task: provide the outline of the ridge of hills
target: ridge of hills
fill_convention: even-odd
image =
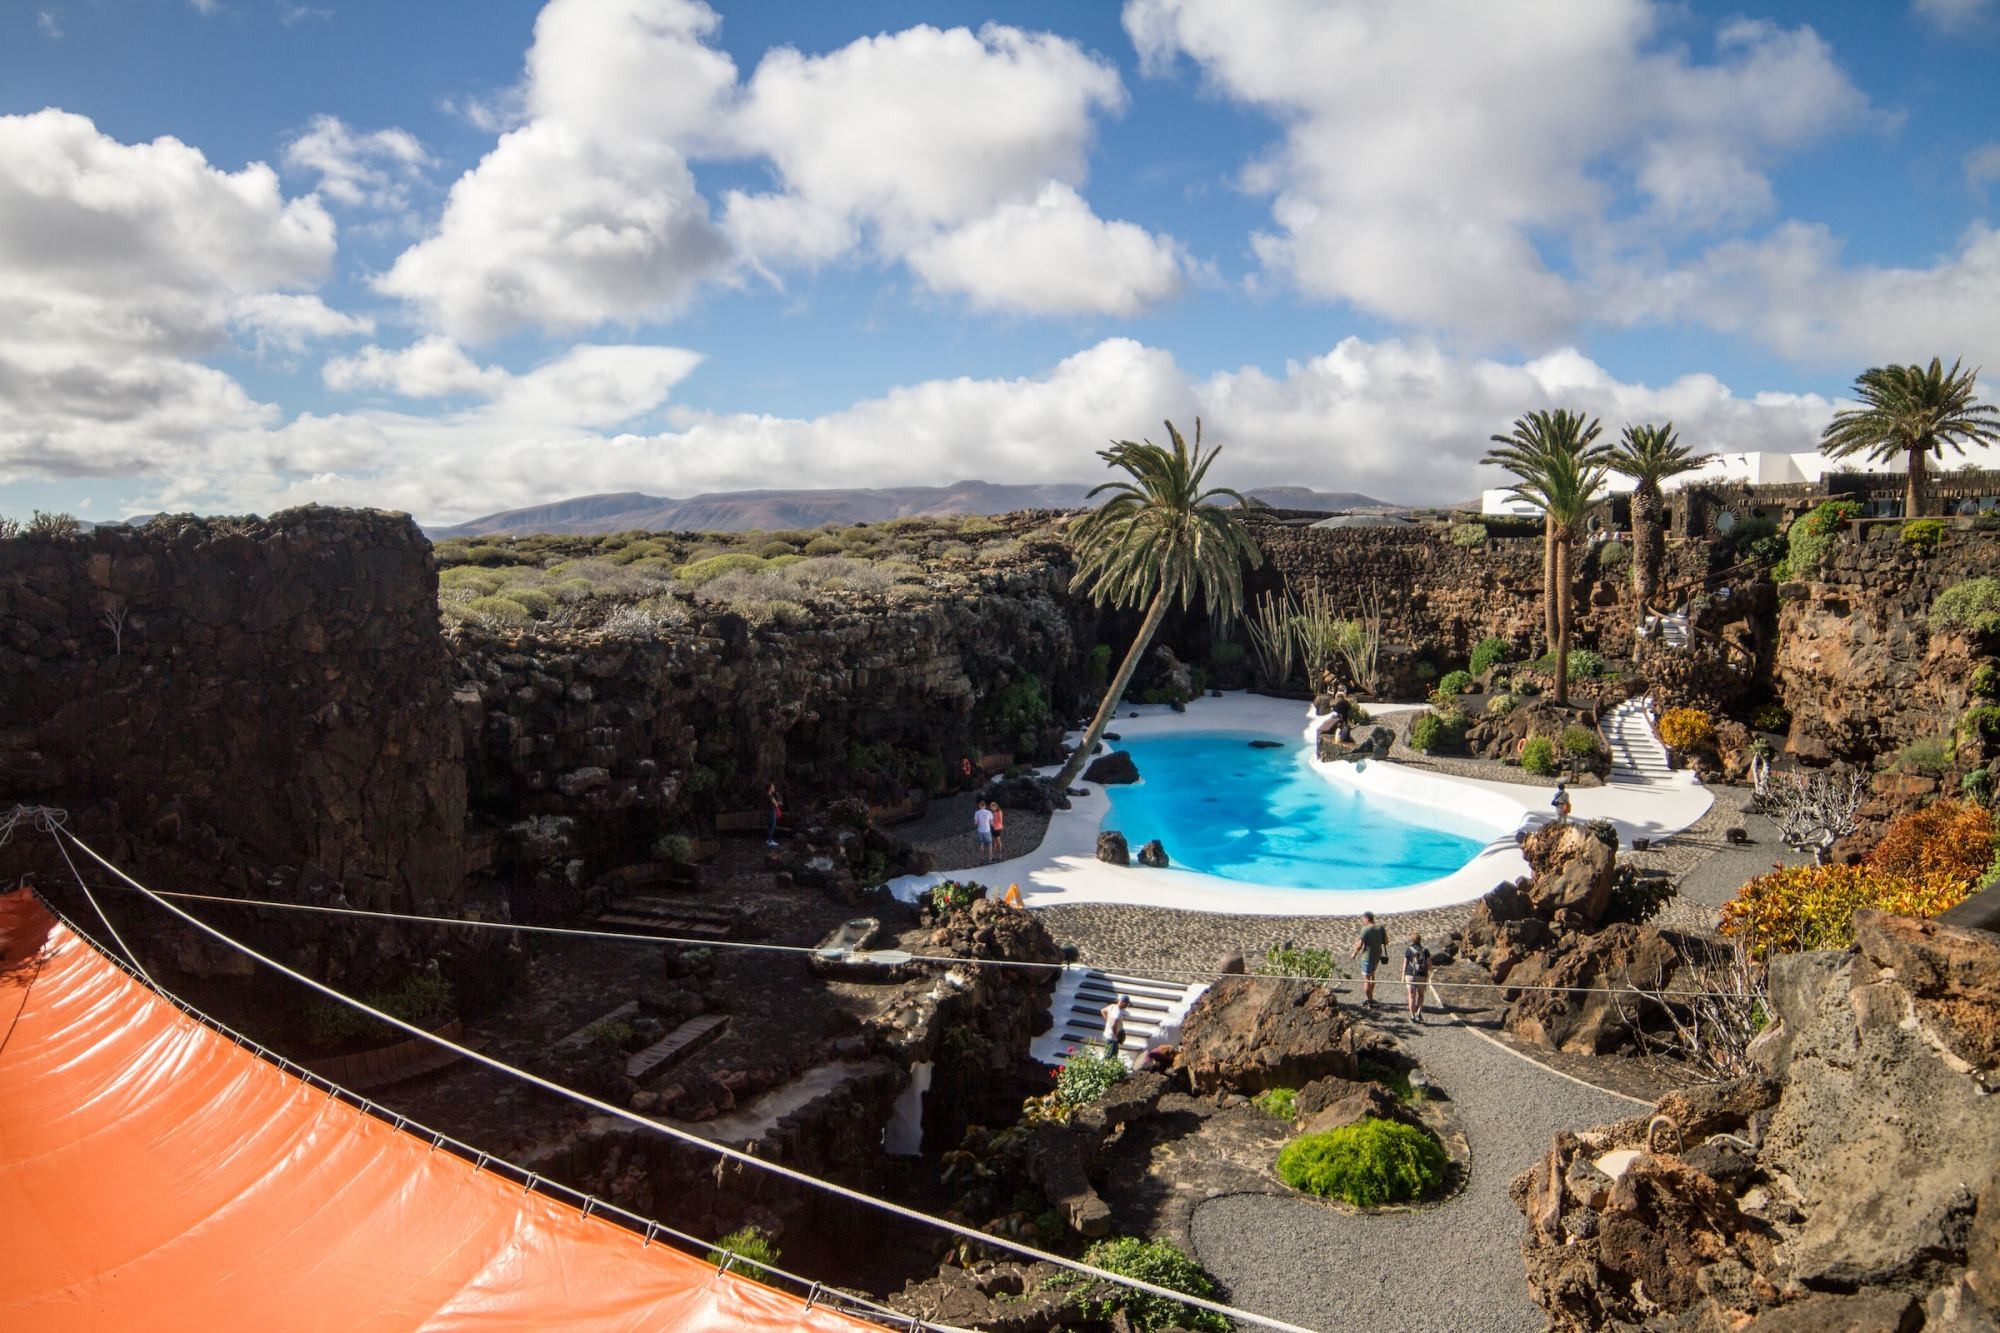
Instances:
[[[1027,509],[1063,509],[1084,507],[1090,486],[1082,483],[1002,484],[968,480],[941,486],[733,491],[702,494],[685,499],[626,492],[581,496],[495,513],[454,525],[425,526],[432,540],[481,536],[519,536],[548,533],[592,534],[634,530],[667,531],[741,531],[845,525],[901,518],[999,514]],[[1283,486],[1247,490],[1249,497],[1278,508],[1329,511],[1374,510],[1401,508],[1362,494]]]

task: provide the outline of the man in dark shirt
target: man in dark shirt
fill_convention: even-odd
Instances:
[[[1388,940],[1386,929],[1376,924],[1372,912],[1363,912],[1364,927],[1350,957],[1360,957],[1362,961],[1364,1004],[1371,1008],[1375,1006],[1374,989],[1377,969],[1386,959]]]

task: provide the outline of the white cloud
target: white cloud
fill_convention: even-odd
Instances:
[[[670,494],[759,487],[939,484],[969,475],[1013,481],[1089,481],[1101,470],[1093,452],[1111,438],[1161,438],[1160,420],[1204,418],[1207,440],[1226,446],[1218,481],[1233,485],[1308,484],[1412,501],[1463,500],[1494,480],[1479,462],[1492,436],[1529,408],[1565,406],[1601,416],[1611,431],[1628,422],[1672,420],[1688,443],[1717,450],[1811,449],[1834,404],[1811,395],[1739,395],[1710,375],[1690,375],[1661,386],[1623,382],[1571,348],[1520,363],[1455,355],[1426,340],[1343,341],[1325,354],[1272,373],[1250,368],[1193,378],[1165,350],[1115,337],[1082,349],[1036,376],[918,382],[813,419],[667,407],[668,396],[700,359],[680,348],[583,346],[520,375],[478,366],[452,345],[434,342],[391,353],[375,347],[328,366],[328,381],[341,389],[387,388],[414,397],[468,396],[472,403],[432,417],[373,407],[329,416],[307,414],[276,428],[252,418],[152,461],[160,489],[134,502],[141,508],[273,509],[308,500],[400,507],[436,523],[574,494],[628,489]]]
[[[990,24],[978,32],[921,27],[859,40],[819,57],[784,48],[768,53],[748,82],[731,130],[740,149],[769,156],[784,188],[768,195],[729,194],[724,225],[740,248],[759,266],[821,264],[868,238],[883,257],[907,260],[935,290],[966,294],[976,306],[1049,314],[1133,314],[1179,290],[1178,246],[1133,224],[1099,219],[1079,193],[1097,115],[1122,112],[1127,98],[1116,69],[1063,38]]]
[[[199,151],[168,137],[144,144],[119,144],[80,116],[51,110],[0,119],[0,238],[0,482],[30,476],[120,475],[157,469],[163,459],[223,431],[261,430],[275,421],[276,411],[256,402],[228,375],[190,360],[224,345],[232,327],[275,349],[366,329],[366,322],[336,313],[303,290],[323,279],[335,251],[334,225],[315,199],[285,200],[275,174],[261,164],[226,173],[209,164]]]
[[[1977,25],[1991,14],[1994,0],[1913,0],[1913,10],[1921,18],[1948,33],[1957,33]]]
[[[211,16],[222,10],[220,0],[188,0],[189,7],[204,16]]]
[[[408,208],[410,188],[422,180],[424,170],[434,162],[417,137],[398,127],[358,134],[337,117],[322,114],[314,117],[305,131],[285,145],[284,163],[295,170],[318,174],[320,193],[342,205],[400,212]]]
[[[37,25],[44,35],[52,39],[60,39],[65,35],[61,24],[61,16],[59,10],[43,9],[37,12]]]
[[[1102,221],[1069,186],[1050,182],[1033,201],[1004,204],[990,214],[914,247],[908,258],[911,265],[934,290],[965,293],[977,307],[1056,313],[1134,315],[1180,290],[1180,265],[1175,246],[1130,223]]]
[[[1964,171],[1969,185],[1975,189],[1982,189],[1995,180],[2000,180],[2000,142],[1993,142],[1981,146],[1968,153],[1964,160]]]
[[[684,306],[701,282],[724,269],[729,251],[697,189],[678,142],[714,117],[714,102],[734,83],[733,64],[701,43],[719,20],[695,0],[551,0],[538,19],[522,97],[527,119],[454,185],[436,232],[401,255],[376,286],[422,306],[433,325],[461,341],[483,341],[527,327],[573,332],[609,321],[629,324],[666,317]]]
[[[277,8],[280,21],[283,25],[290,27],[308,19],[316,19],[322,21],[331,21],[334,13],[331,7],[291,3],[287,0],[279,0]]]
[[[1712,61],[1658,40],[1662,9],[1647,0],[1525,0],[1501,6],[1418,0],[1395,4],[1282,0],[1249,8],[1219,0],[1128,0],[1124,19],[1148,71],[1166,73],[1179,55],[1193,58],[1212,90],[1267,111],[1284,127],[1281,142],[1243,178],[1250,189],[1271,194],[1274,230],[1255,239],[1262,262],[1310,294],[1345,301],[1387,319],[1503,343],[1547,345],[1592,317],[1600,270],[1692,230],[1734,228],[1771,211],[1770,165],[1780,154],[1868,117],[1868,104],[1812,31],[1738,19],[1719,28]]]

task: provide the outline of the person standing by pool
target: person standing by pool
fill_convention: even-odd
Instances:
[[[1403,977],[1408,988],[1408,1007],[1410,1016],[1420,1025],[1423,1021],[1423,995],[1428,982],[1431,961],[1429,952],[1423,944],[1421,933],[1415,933],[1411,937],[1403,959]]]
[[[1371,1009],[1376,1006],[1374,992],[1377,970],[1386,959],[1388,944],[1388,934],[1385,928],[1375,923],[1372,911],[1365,911],[1362,915],[1364,926],[1350,956],[1361,958],[1364,1004]]]
[[[989,803],[991,818],[992,848],[992,859],[996,861],[1005,859],[1004,846],[1004,819],[1002,810],[997,800]]]
[[[976,802],[973,814],[973,824],[975,837],[980,849],[982,862],[989,862],[993,861],[994,825],[993,813],[984,801]]]

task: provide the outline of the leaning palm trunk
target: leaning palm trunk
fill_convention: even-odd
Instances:
[[[1631,503],[1634,545],[1632,562],[1633,582],[1638,604],[1637,613],[1642,624],[1658,591],[1660,572],[1664,562],[1664,536],[1662,520],[1662,497],[1657,487],[1649,483],[1642,483],[1633,491]]]
[[[1908,451],[1906,490],[1904,515],[1907,520],[1923,516],[1926,486],[1926,448],[1914,447]]]
[[[1167,608],[1168,590],[1163,587],[1155,596],[1127,653],[1111,682],[1079,745],[1066,762],[1055,781],[1055,788],[1058,793],[1067,791],[1095,749],[1162,621]]]
[[[1558,636],[1557,583],[1558,538],[1554,519],[1545,517],[1544,544],[1544,571],[1543,596],[1545,619],[1545,647],[1553,652]]]

